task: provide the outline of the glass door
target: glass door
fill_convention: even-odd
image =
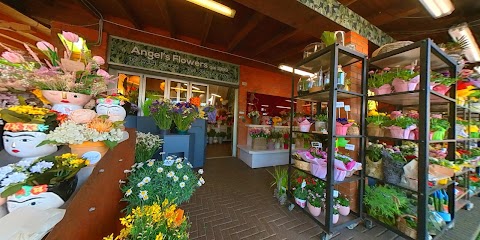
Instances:
[[[124,96],[129,99],[130,107],[126,109],[128,115],[137,115],[139,111],[138,110],[140,96],[141,90],[141,83],[143,76],[139,74],[134,73],[126,72],[115,71],[112,75],[118,76],[118,79],[116,85],[114,84],[108,87],[108,89],[112,89],[114,90],[109,90],[109,94],[116,93],[120,94]]]
[[[189,100],[189,83],[186,81],[174,80],[170,80],[169,95],[168,99],[169,98],[172,102],[176,103],[177,102],[185,102]]]
[[[206,106],[207,104],[209,93],[209,86],[206,84],[195,83],[191,83],[190,85],[191,89],[189,92],[191,93],[190,96],[191,94],[190,98],[197,97],[200,99],[200,105],[202,106]]]

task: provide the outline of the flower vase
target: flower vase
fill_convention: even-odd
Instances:
[[[402,128],[397,126],[391,126],[389,127],[391,135],[392,138],[405,139],[410,139],[414,136],[410,137],[410,132],[415,129],[416,129],[416,125],[413,125],[405,129]]]
[[[269,150],[274,150],[275,148],[275,143],[272,141],[268,141],[267,148]]]
[[[399,92],[414,91],[419,81],[419,76],[416,76],[408,81],[402,80],[404,79],[395,78],[392,82],[393,87],[395,92]]]
[[[392,86],[389,84],[385,84],[383,85],[378,88],[375,88],[369,89],[376,95],[390,94],[392,91]]]
[[[348,216],[350,212],[350,206],[343,206],[339,205],[338,208],[339,214],[343,216]]]
[[[336,135],[339,136],[345,136],[347,133],[348,128],[354,124],[352,123],[342,124],[338,122],[336,122]]]
[[[368,176],[382,180],[383,178],[383,170],[382,159],[376,162],[372,161],[367,155],[366,157],[366,175]]]
[[[257,117],[252,117],[251,120],[253,125],[259,125],[259,118]]]
[[[369,136],[373,136],[382,137],[384,136],[383,132],[385,131],[378,125],[373,124],[369,124],[368,126],[367,124],[367,132]]]
[[[321,213],[321,207],[314,207],[314,206],[310,204],[311,203],[307,201],[307,207],[311,215],[316,217],[320,215]]]
[[[48,100],[53,105],[52,110],[65,114],[69,114],[75,110],[82,109],[93,97],[90,95],[83,94],[71,92],[67,92],[52,90],[41,90],[42,94],[44,98]]]
[[[213,142],[214,144],[218,143],[218,138],[217,137],[213,137]]]
[[[441,85],[434,86],[433,89],[435,91],[438,93],[443,94],[441,95],[446,95],[446,94],[450,89],[452,87],[448,86],[447,86],[440,84]]]
[[[276,149],[280,149],[281,147],[281,143],[278,141],[276,141],[274,145],[275,150]]]
[[[305,208],[306,204],[306,199],[300,199],[295,197],[295,201],[297,205],[298,205],[302,208]]]
[[[86,154],[94,154],[98,156],[100,158],[104,156],[108,150],[108,146],[104,145],[106,144],[102,142],[96,142],[89,141],[79,144],[70,144],[69,146],[71,150],[71,153],[75,154],[82,157]]]
[[[208,137],[208,142],[209,144],[213,144],[214,142],[214,137]]]
[[[442,131],[437,131],[433,132],[432,137],[431,135],[431,140],[444,140],[446,132],[446,130],[440,130]]]
[[[289,144],[288,143],[284,143],[284,149],[289,149]]]
[[[335,224],[339,221],[339,216],[340,218],[339,214],[333,214],[332,217],[332,223]]]

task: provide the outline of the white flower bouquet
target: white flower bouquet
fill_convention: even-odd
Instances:
[[[137,132],[136,144],[135,153],[135,161],[138,162],[144,162],[149,159],[151,159],[156,152],[162,145],[164,141],[158,135],[150,134],[152,133],[147,133]]]

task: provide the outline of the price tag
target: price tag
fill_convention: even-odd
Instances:
[[[350,105],[345,105],[344,108],[345,111],[348,112],[350,111]]]
[[[163,165],[166,166],[172,166],[175,161],[176,160],[164,160],[164,161]]]
[[[354,151],[355,149],[355,145],[351,144],[346,144],[345,147],[346,150]]]
[[[318,142],[311,142],[311,146],[315,148],[322,148],[322,143]]]
[[[341,108],[345,106],[344,102],[336,102],[336,108]]]
[[[301,186],[301,188],[305,188],[306,187],[306,183],[305,180],[303,180]]]
[[[336,198],[339,196],[339,191],[335,190],[333,192],[333,197]]]
[[[100,161],[101,157],[102,157],[100,153],[96,151],[87,151],[89,152],[85,152],[82,156],[82,158],[89,160],[91,166],[95,164],[99,161]]]

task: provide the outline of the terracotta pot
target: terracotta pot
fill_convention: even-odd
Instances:
[[[338,222],[340,215],[338,214],[333,214],[332,216],[332,220],[333,224],[336,224]]]
[[[320,215],[321,213],[321,207],[316,207],[312,206],[309,202],[307,202],[307,206],[311,215],[316,217]]]
[[[98,158],[98,153],[100,158],[99,160],[105,155],[109,148],[102,142],[96,142],[86,141],[88,142],[84,142],[81,144],[70,144],[69,146],[71,150],[71,153],[76,154],[81,157],[85,155],[83,154],[89,153],[96,154]],[[97,162],[91,162],[91,164],[95,164]]]
[[[83,108],[93,97],[90,95],[83,94],[71,92],[67,92],[51,90],[41,90],[42,94],[49,102],[53,104],[53,110],[66,114],[68,114],[72,111]]]
[[[382,86],[378,88],[375,88],[369,89],[376,95],[390,94],[392,91],[392,86],[389,84],[386,84],[382,85]]]
[[[350,207],[348,206],[343,206],[339,205],[338,208],[338,212],[339,210],[340,215],[346,216],[349,215],[350,211]]]
[[[305,208],[306,204],[306,200],[303,200],[295,197],[295,201],[297,205],[299,205],[301,208]]]
[[[419,76],[416,76],[409,81],[405,81],[405,80],[397,78],[394,79],[392,83],[394,90],[394,92],[399,92],[414,91],[417,85],[419,80]]]

